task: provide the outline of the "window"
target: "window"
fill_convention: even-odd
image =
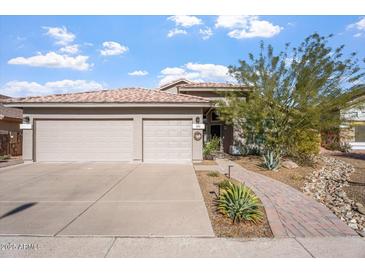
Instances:
[[[365,142],[365,125],[360,125],[362,126],[356,126],[354,127],[355,131],[355,142]]]
[[[220,121],[219,116],[216,111],[213,111],[212,114],[211,119],[212,117],[212,122],[216,122]]]

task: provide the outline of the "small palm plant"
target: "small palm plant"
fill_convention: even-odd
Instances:
[[[261,209],[262,205],[261,205],[257,196],[247,187],[241,184],[237,185],[230,182],[229,183],[225,182],[222,186],[218,197],[216,201],[217,210],[224,215],[232,219],[233,223],[242,221],[250,221],[256,223],[262,221],[263,217],[263,213]]]

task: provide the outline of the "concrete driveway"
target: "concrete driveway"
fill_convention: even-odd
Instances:
[[[125,164],[119,163],[35,163],[0,169],[0,235],[77,236],[88,236],[92,235],[105,236],[214,236],[209,219],[192,165]]]

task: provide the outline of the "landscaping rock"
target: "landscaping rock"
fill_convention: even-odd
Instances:
[[[286,168],[289,169],[294,169],[299,167],[296,163],[290,160],[286,160],[282,162],[281,165]]]
[[[351,174],[354,170],[353,166],[342,161],[330,157],[320,156],[321,160],[324,162],[324,166],[319,170],[315,171],[305,178],[305,184],[302,191],[325,205],[337,216],[355,230],[360,233],[365,231],[365,208],[361,203],[356,203],[348,197],[346,193],[343,189],[344,186],[349,186],[348,181]]]
[[[358,212],[364,215],[365,215],[365,207],[360,203],[356,203],[355,205]]]

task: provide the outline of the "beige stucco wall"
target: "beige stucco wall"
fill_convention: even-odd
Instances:
[[[163,90],[163,91],[171,93],[176,94],[178,93],[178,89],[177,86],[173,86],[171,87]]]
[[[181,107],[174,107],[172,108],[166,107],[164,108],[24,108],[23,116],[28,116],[32,125],[32,129],[28,130],[23,130],[23,159],[27,161],[32,161],[34,156],[34,142],[33,138],[34,123],[34,119],[133,119],[133,151],[134,161],[143,161],[143,155],[142,147],[143,139],[143,119],[192,119],[194,124],[196,117],[199,117],[201,122],[203,119],[203,112],[202,108],[198,107],[185,108]],[[202,160],[202,152],[203,140],[196,141],[192,136],[192,153],[193,161],[197,161]],[[193,134],[197,131],[203,131],[199,130],[193,130]]]

